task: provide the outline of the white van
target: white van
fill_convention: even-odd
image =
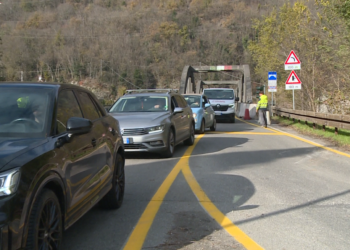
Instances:
[[[203,90],[203,92],[208,98],[213,109],[214,109],[215,113],[216,120],[228,120],[233,123],[235,122],[235,103],[236,99],[235,97],[234,90],[230,88],[208,88]],[[238,97],[237,100],[238,102]]]

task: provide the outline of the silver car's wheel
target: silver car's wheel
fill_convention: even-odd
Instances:
[[[195,138],[195,129],[193,124],[191,124],[190,133],[190,135],[188,139],[184,141],[185,144],[190,146],[194,144]]]
[[[173,130],[171,129],[168,136],[168,141],[166,151],[163,153],[162,154],[163,157],[168,158],[172,157],[174,152],[175,144],[175,138]]]

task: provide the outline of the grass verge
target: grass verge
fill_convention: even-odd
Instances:
[[[273,116],[272,119],[275,122],[281,125],[291,127],[297,131],[303,134],[315,136],[319,138],[323,138],[328,140],[332,142],[338,146],[344,147],[348,150],[350,150],[350,131],[348,130],[338,129],[338,134],[335,134],[335,128],[333,127],[326,127],[324,132],[322,126],[316,125],[316,128],[314,129],[312,124],[307,124],[303,121],[297,122],[299,121],[293,121],[292,119],[284,118],[276,116]]]

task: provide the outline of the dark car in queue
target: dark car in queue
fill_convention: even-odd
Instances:
[[[69,227],[94,206],[98,203],[103,207],[111,209],[118,209],[122,204],[125,186],[124,164],[125,160],[123,144],[118,121],[107,114],[105,110],[90,91],[71,84],[27,83],[0,83],[0,234],[1,238],[0,249],[4,250],[11,249],[59,249],[62,241],[62,232]]]
[[[128,90],[125,95],[119,98],[113,105],[108,112],[119,121],[124,142],[125,152],[152,152],[161,154],[164,157],[172,157],[175,146],[183,142],[187,145],[193,145],[195,137],[195,127],[192,111],[183,97],[176,91],[168,89],[145,89],[141,90]]]

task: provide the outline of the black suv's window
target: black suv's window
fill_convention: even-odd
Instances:
[[[54,91],[50,88],[41,87],[41,88],[36,87],[2,86],[0,88],[0,137],[20,137],[24,138],[29,137],[40,137],[46,135],[48,124],[50,120],[49,116],[52,115],[51,109],[52,105],[52,100],[54,100]]]
[[[172,96],[171,99],[171,111],[174,112],[175,107],[178,107],[178,105],[176,101],[174,96]]]
[[[177,103],[178,106],[182,108],[184,108],[188,106],[186,101],[183,97],[179,95],[175,95],[175,99]]]
[[[96,107],[92,101],[88,93],[79,91],[78,93],[82,110],[85,118],[92,120],[95,120],[99,118],[100,116],[97,110],[96,111]]]
[[[63,90],[59,95],[58,100],[57,115],[56,119],[57,123],[57,133],[62,133],[66,131],[66,125],[69,118],[74,117],[83,117],[74,93],[70,90]]]

